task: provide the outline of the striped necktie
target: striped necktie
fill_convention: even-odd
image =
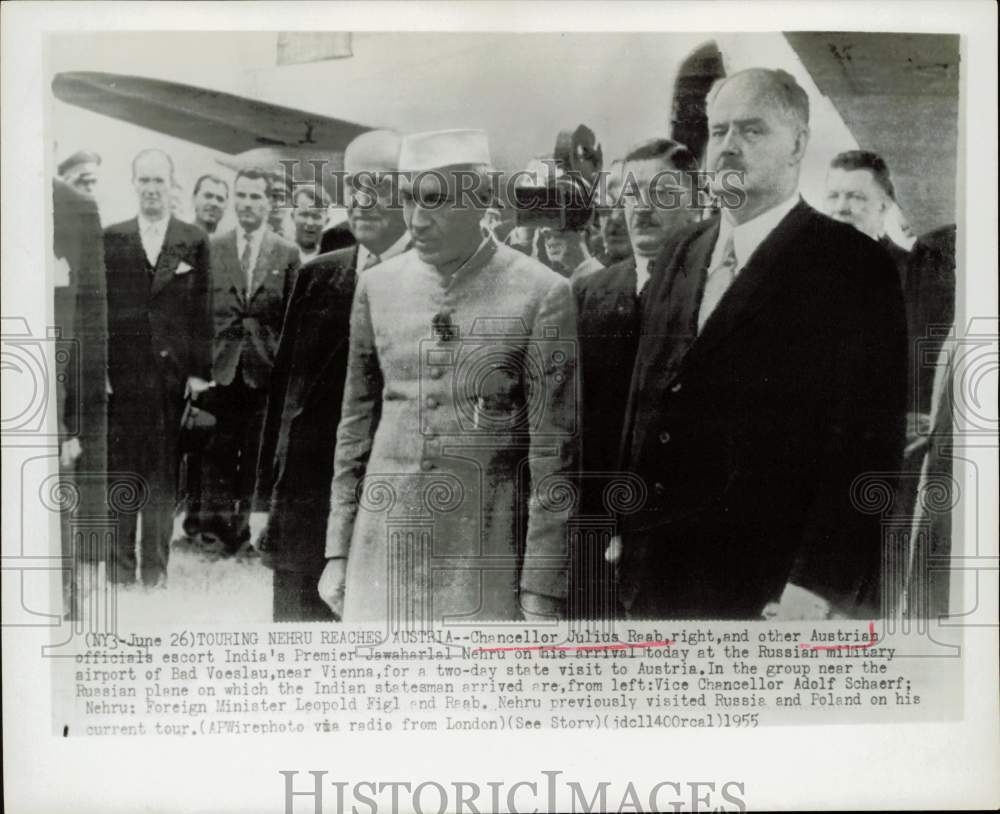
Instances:
[[[243,272],[246,285],[247,293],[252,289],[252,275],[251,262],[252,252],[251,233],[248,232],[244,234],[244,247],[240,260],[241,268]]]
[[[709,270],[698,314],[698,332],[701,332],[705,323],[716,307],[735,278],[735,274],[737,262],[732,234],[726,242],[720,262]]]

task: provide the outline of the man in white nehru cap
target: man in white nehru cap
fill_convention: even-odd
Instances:
[[[577,461],[575,347],[575,306],[568,281],[533,260],[482,235],[479,222],[491,199],[487,176],[490,160],[485,132],[474,130],[451,130],[404,136],[400,157],[400,195],[414,250],[380,264],[361,277],[353,304],[347,383],[337,439],[326,553],[328,561],[320,583],[320,595],[346,622],[387,621],[408,629],[420,624],[554,618],[562,613],[567,579],[567,525]]]
[[[325,564],[324,550],[336,434],[346,377],[350,310],[356,284],[375,265],[408,249],[408,234],[398,205],[393,209],[390,190],[373,182],[383,173],[396,173],[400,147],[400,134],[380,129],[359,135],[345,150],[344,166],[349,182],[368,174],[349,202],[349,220],[357,245],[320,255],[301,267],[288,305],[271,380],[271,389],[258,462],[253,508],[250,518],[251,538],[274,569],[273,608],[275,621],[317,621],[331,618],[330,608],[320,600],[316,587]]]

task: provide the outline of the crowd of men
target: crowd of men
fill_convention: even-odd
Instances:
[[[895,199],[889,169],[875,153],[856,150],[836,156],[829,169],[826,213],[816,212],[798,196],[799,173],[809,137],[809,98],[789,74],[752,68],[718,82],[707,99],[709,141],[703,163],[682,144],[659,136],[640,143],[611,165],[606,202],[582,218],[512,219],[495,206],[488,139],[483,131],[367,132],[348,146],[343,160],[347,175],[394,173],[401,207],[387,184],[355,189],[344,224],[329,225],[330,203],[319,185],[299,186],[290,197],[292,234],[282,237],[274,175],[253,169],[238,172],[232,185],[214,174],[199,177],[193,191],[194,224],[176,217],[175,167],[165,152],[145,149],[131,163],[138,216],[96,234],[92,201],[101,157],[79,152],[58,167],[56,222],[79,234],[92,251],[68,259],[75,286],[73,332],[92,326],[76,363],[86,396],[66,400],[107,419],[107,472],[138,476],[137,498],[124,508],[107,563],[109,580],[163,586],[177,512],[192,543],[233,556],[262,556],[274,571],[274,619],[421,622],[575,618],[866,618],[881,602],[883,517],[867,509],[858,486],[865,476],[921,466],[903,458],[907,436],[931,410],[931,395],[917,384],[912,350],[929,326],[951,323],[954,297],[954,226],[930,235],[911,254],[885,236],[885,217]],[[742,175],[741,203],[708,213],[682,191],[679,205],[658,205],[657,183],[699,170]],[[67,421],[60,457],[68,478],[83,454],[103,449],[99,421]],[[213,419],[204,443],[190,447],[181,436],[199,411]],[[238,225],[218,232],[230,204]]]

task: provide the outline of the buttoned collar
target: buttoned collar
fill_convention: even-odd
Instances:
[[[785,201],[744,223],[737,225],[728,220],[724,211],[720,219],[720,232],[713,252],[710,269],[722,262],[726,242],[732,237],[735,256],[737,261],[734,273],[739,273],[759,246],[791,211],[799,203],[799,196],[797,192]]]

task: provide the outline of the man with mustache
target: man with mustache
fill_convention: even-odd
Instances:
[[[362,274],[352,310],[348,374],[336,447],[332,496],[320,596],[348,622],[383,621],[410,629],[461,617],[462,622],[554,618],[562,614],[566,589],[567,528],[577,459],[575,384],[575,310],[568,282],[536,261],[481,234],[480,221],[490,201],[490,155],[484,131],[451,130],[405,136],[400,153],[401,201],[415,248]]]
[[[388,261],[410,247],[401,208],[392,204],[391,175],[397,171],[401,138],[395,132],[382,130],[359,135],[345,150],[344,167],[354,190],[349,207],[349,222],[359,242],[354,246],[318,256],[301,267],[289,302],[274,367],[258,464],[253,511],[250,516],[251,542],[261,550],[267,564],[273,568],[273,613],[275,621],[331,620],[331,610],[320,598],[316,587],[325,564],[324,550],[336,438],[346,376],[350,311],[357,280],[380,262]],[[300,188],[295,200],[306,200],[303,191],[314,193],[308,185]],[[390,179],[389,187],[375,183],[383,175]],[[318,192],[308,198],[316,201]]]
[[[574,285],[578,309],[578,330],[582,379],[581,419],[582,439],[582,515],[606,518],[614,512],[604,503],[608,488],[615,482],[618,448],[639,332],[642,293],[649,280],[655,257],[669,237],[692,222],[697,211],[686,190],[691,188],[687,174],[697,169],[697,160],[681,143],[657,137],[633,148],[618,169],[614,186],[608,183],[609,205],[619,200],[623,177],[628,179],[624,206],[613,216],[627,225],[628,254],[616,263],[577,280]],[[577,551],[579,566],[573,572],[587,577],[576,581],[573,594],[579,614],[600,619],[616,612],[616,604],[611,597],[612,581],[603,562],[605,544],[595,534],[591,548]],[[605,245],[621,253],[615,238]]]
[[[109,425],[109,493],[121,519],[108,568],[109,580],[127,585],[136,582],[136,531],[141,516],[141,580],[147,587],[165,583],[179,462],[179,426],[186,393],[196,394],[206,391],[211,374],[212,330],[209,279],[209,246],[204,231],[171,215],[169,197],[174,178],[173,161],[163,150],[143,150],[132,160],[133,181],[139,207],[138,217],[109,227],[103,235],[107,282]]]
[[[842,616],[869,619],[879,610],[882,537],[880,507],[871,505],[871,489],[890,495],[903,451],[905,415],[906,327],[898,276],[888,255],[874,240],[809,208],[798,195],[799,174],[808,139],[809,98],[791,75],[781,70],[747,69],[717,82],[708,96],[708,170],[738,172],[740,195],[729,194],[735,180],[717,175],[714,184],[723,206],[721,217],[680,230],[663,245],[643,300],[640,334],[622,443],[622,468],[641,478],[641,499],[618,517],[621,534],[608,546],[607,559],[620,562],[623,600],[632,618],[797,619]]]
[[[598,258],[606,268],[632,256],[632,245],[630,240],[625,212],[621,200],[623,160],[617,159],[612,162],[608,175],[606,187],[607,199],[598,209],[598,223],[603,249]]]
[[[194,223],[211,236],[215,233],[221,220],[224,215],[229,196],[229,187],[223,179],[211,174],[205,174],[198,178],[195,185],[192,199],[194,212]]]
[[[213,351],[213,387],[210,409],[218,418],[215,432],[204,451],[203,500],[200,521],[201,532],[215,535],[232,554],[250,537],[248,522],[262,428],[272,372],[288,296],[294,284],[299,264],[298,247],[272,232],[267,225],[273,194],[271,175],[261,170],[248,169],[238,172],[233,185],[234,208],[238,227],[211,240],[211,250],[215,336]]]

